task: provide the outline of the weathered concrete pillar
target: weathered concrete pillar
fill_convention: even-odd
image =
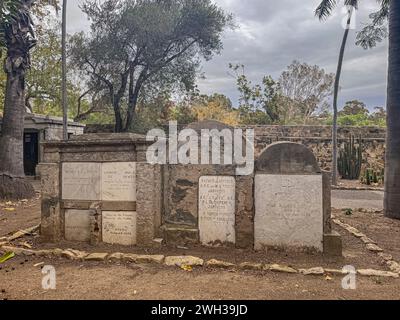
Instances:
[[[153,165],[139,161],[136,165],[136,181],[141,181],[137,185],[137,244],[144,246],[151,246],[161,224],[162,204],[162,186],[161,182],[162,180],[161,167],[158,165]]]
[[[59,191],[60,189],[60,169],[59,163],[40,163],[41,181],[41,194],[42,198],[41,209],[41,226],[40,231],[43,241],[50,242],[56,242],[62,239],[62,222]]]

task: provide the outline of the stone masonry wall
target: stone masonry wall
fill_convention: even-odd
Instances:
[[[331,126],[294,126],[265,125],[261,126],[252,126],[240,127],[244,129],[249,128],[255,129],[255,139],[256,157],[271,143],[279,141],[289,141],[304,144],[311,149],[316,156],[320,167],[324,170],[330,171],[332,158],[331,149],[332,130]],[[362,138],[364,149],[364,168],[372,168],[377,170],[384,167],[385,140],[386,134],[386,129],[377,127],[339,127],[338,132],[339,144],[342,145],[351,135]],[[89,133],[98,132],[112,132],[113,126],[88,125],[85,131]]]
[[[310,148],[316,156],[321,169],[329,171],[331,167],[332,155],[331,150],[332,128],[329,126],[251,126],[255,131],[255,140],[256,158],[269,144],[279,141],[289,141],[303,144]],[[338,129],[338,137],[340,146],[353,135],[355,138],[361,137],[364,150],[363,157],[363,167],[378,169],[383,168],[384,164],[385,143],[386,129],[374,127],[342,127]]]

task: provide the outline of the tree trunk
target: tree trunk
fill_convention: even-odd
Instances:
[[[345,32],[343,38],[340,51],[339,58],[335,80],[334,88],[333,111],[333,117],[332,140],[332,185],[337,185],[338,181],[338,167],[337,163],[338,155],[337,122],[338,116],[338,96],[340,84],[340,80],[343,62],[345,50],[350,29],[351,25],[351,20],[353,9],[349,10],[349,18],[348,18]]]
[[[66,58],[67,60],[66,53],[66,28],[67,18],[66,14],[67,8],[67,0],[63,0],[62,15],[62,97],[63,119],[63,139],[68,141],[68,118],[67,83],[67,69]]]
[[[4,112],[2,131],[0,139],[0,199],[21,199],[34,197],[35,193],[31,184],[25,180],[23,154],[23,140],[24,126],[25,104],[25,75],[30,66],[30,50],[36,43],[33,32],[32,25],[32,21],[29,13],[32,5],[32,1],[24,1],[12,25],[6,28],[5,33],[7,52],[4,68],[7,78]]]
[[[387,106],[387,132],[386,153],[385,176],[385,194],[384,201],[385,215],[390,218],[400,219],[400,1],[390,1],[389,22],[389,56]]]
[[[131,128],[135,118],[136,108],[138,100],[139,94],[139,92],[138,92],[129,96],[129,101],[128,106],[126,123],[125,125],[124,132],[128,132]]]
[[[34,197],[35,193],[31,184],[24,179],[23,144],[24,122],[25,109],[24,86],[24,76],[19,73],[7,72],[7,81],[5,103],[2,131],[0,139],[0,199],[22,199]]]
[[[126,121],[124,131],[127,132],[131,129],[132,124],[133,124],[140,92],[143,85],[147,78],[146,74],[148,69],[146,68],[142,71],[135,85],[134,83],[135,81],[134,76],[134,70],[132,67],[129,74],[129,82],[128,105]]]
[[[113,104],[114,113],[115,121],[115,127],[114,131],[117,133],[121,133],[123,130],[123,123],[121,115],[120,102],[120,100],[118,99],[114,99]]]

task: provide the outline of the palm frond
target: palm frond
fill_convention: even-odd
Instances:
[[[359,0],[345,0],[345,2],[344,2],[346,6],[350,6],[357,10],[358,10],[358,6]]]
[[[331,15],[333,10],[336,6],[337,4],[337,0],[322,0],[322,1],[315,11],[315,15],[321,20],[325,20],[326,19]]]
[[[365,49],[369,49],[377,46],[377,44],[381,42],[388,37],[388,31],[386,26],[381,26],[367,25],[359,32],[358,33],[356,39],[356,45],[361,47]]]
[[[371,20],[370,24],[366,25],[357,35],[356,40],[356,45],[363,47],[365,49],[369,49],[374,47],[388,37],[388,31],[387,24],[389,12],[389,6],[390,0],[376,0],[380,5],[380,9],[373,13],[369,16]]]
[[[0,56],[1,58],[2,48],[5,48],[6,44],[6,28],[17,18],[19,11],[23,4],[23,0],[0,0]]]

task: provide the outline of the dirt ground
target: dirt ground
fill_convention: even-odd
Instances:
[[[339,179],[338,184],[339,187],[347,188],[352,189],[359,189],[357,188],[366,189],[376,189],[378,190],[383,189],[383,184],[381,183],[374,184],[376,183],[374,183],[370,185],[363,184],[360,180],[351,180]]]
[[[35,299],[42,300],[65,299],[159,299],[258,299],[262,300],[301,299],[311,300],[324,299],[400,299],[400,279],[384,278],[368,278],[357,276],[357,290],[343,290],[341,284],[343,276],[339,275],[310,276],[283,274],[264,271],[242,271],[236,270],[226,271],[203,268],[196,268],[191,272],[158,265],[144,265],[103,262],[74,262],[59,258],[16,257],[0,265],[0,299]],[[188,249],[164,248],[143,250],[103,245],[94,248],[86,244],[66,242],[57,245],[57,247],[78,249],[90,252],[104,252],[161,253],[165,255],[194,255],[204,259],[213,258],[237,263],[244,262],[278,263],[300,268],[320,267],[340,269],[344,266],[351,265],[357,268],[369,268],[381,270],[387,270],[376,255],[366,250],[363,243],[336,225],[334,229],[342,234],[344,247],[344,258],[328,258],[318,254],[269,250],[268,252],[258,253],[226,248],[210,249],[198,247]],[[370,213],[354,212],[352,216],[347,216],[340,210],[335,210],[335,215],[343,221],[363,231],[396,259],[400,261],[400,222],[384,218],[381,213]],[[38,224],[40,219],[40,200],[36,200],[14,204],[15,211],[4,210],[11,205],[0,204],[0,237],[18,230]],[[56,290],[44,290],[41,284],[43,276],[41,266],[34,266],[39,263],[55,266],[57,285]],[[41,243],[37,235],[16,240],[13,244],[17,245],[26,242],[38,249],[51,248],[55,246]]]

